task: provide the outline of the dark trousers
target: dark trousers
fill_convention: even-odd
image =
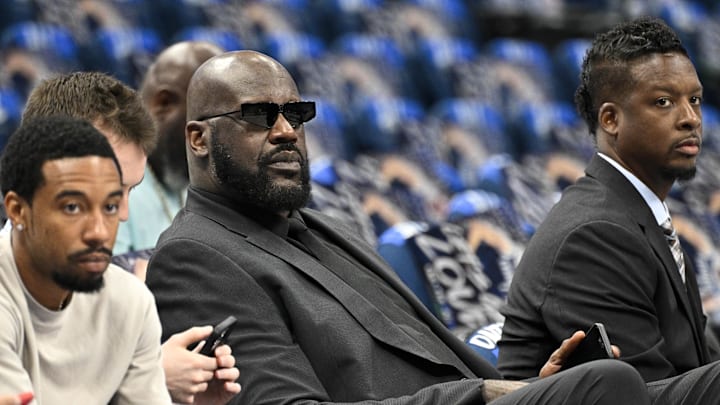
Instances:
[[[490,405],[575,405],[591,404],[596,405],[641,405],[650,404],[647,386],[637,371],[631,366],[626,363],[616,360],[599,360],[580,365],[546,378],[536,380],[524,387],[490,402]]]
[[[689,371],[680,375],[657,381],[648,383],[648,390],[653,405],[707,405],[720,404],[720,360]]]

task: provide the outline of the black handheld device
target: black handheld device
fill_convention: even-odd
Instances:
[[[234,316],[229,316],[214,327],[212,332],[205,342],[199,353],[208,356],[214,356],[215,349],[226,342],[227,337],[233,329],[237,321]]]
[[[614,357],[609,339],[603,324],[601,323],[595,323],[587,332],[583,340],[570,355],[566,360],[562,369],[567,369],[580,364],[594,360],[603,359],[613,359]]]

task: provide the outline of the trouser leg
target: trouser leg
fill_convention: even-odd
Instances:
[[[589,405],[645,405],[650,403],[646,385],[639,374],[632,366],[617,360],[599,360],[580,365],[549,377],[537,380],[526,386],[491,402],[491,405]]]
[[[648,389],[652,404],[657,405],[705,405],[720,404],[720,360],[689,371],[680,375],[657,381],[648,383]]]

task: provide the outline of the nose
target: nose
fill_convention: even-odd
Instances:
[[[113,219],[99,210],[91,213],[86,217],[86,224],[83,235],[85,242],[90,245],[98,245],[103,244],[109,240],[110,240],[117,227],[112,225]]]
[[[295,128],[294,129],[281,112],[277,118],[269,133],[269,139],[271,143],[275,144],[296,142],[298,138],[298,134]]]
[[[679,125],[684,129],[695,130],[701,125],[702,121],[702,114],[699,106],[687,103],[682,107],[681,117],[679,121]]]

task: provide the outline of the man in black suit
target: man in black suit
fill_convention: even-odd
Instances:
[[[241,382],[246,388],[232,402],[236,404],[364,403],[383,404],[518,404],[586,403],[648,403],[647,390],[635,370],[616,360],[598,361],[527,384],[500,381],[498,372],[441,324],[358,235],[331,218],[304,207],[311,192],[303,124],[315,116],[315,103],[302,100],[296,85],[287,70],[274,59],[253,51],[238,51],[211,58],[195,72],[188,89],[186,139],[190,184],[186,206],[176,217],[170,228],[161,236],[148,268],[147,283],[155,295],[165,337],[199,322],[217,322],[231,314],[239,320],[228,342],[242,367]],[[559,349],[542,374],[552,374],[583,336],[580,331]],[[506,394],[494,400],[496,388]]]
[[[684,259],[672,232],[664,233],[663,226],[670,217],[664,200],[676,180],[688,179],[693,176],[702,141],[701,108],[703,89],[688,54],[673,31],[659,19],[642,18],[616,27],[596,38],[584,61],[580,87],[576,94],[576,103],[596,141],[598,151],[586,169],[586,176],[567,189],[532,238],[515,273],[510,290],[499,354],[499,368],[505,377],[516,379],[535,375],[554,348],[570,331],[589,328],[594,321],[604,323],[611,341],[622,349],[622,359],[634,366],[648,382],[691,373],[681,377],[684,403],[716,403],[720,397],[720,382],[716,381],[719,365],[710,363],[715,359],[704,333],[706,321],[702,311],[695,274],[690,262]],[[673,383],[652,384],[651,398],[672,396]],[[702,384],[691,384],[701,378]]]

